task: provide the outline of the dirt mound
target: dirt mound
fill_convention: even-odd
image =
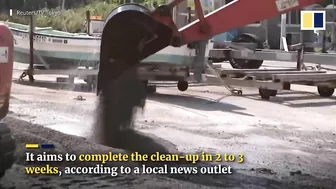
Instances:
[[[25,164],[25,152],[27,151],[24,144],[31,143],[44,144],[42,143],[54,144],[56,148],[52,152],[65,154],[66,153],[76,154],[87,153],[106,153],[110,152],[117,153],[128,153],[124,150],[109,147],[94,143],[84,138],[65,134],[39,125],[31,124],[25,121],[14,118],[7,116],[4,120],[12,131],[14,137],[16,141],[17,147],[16,154],[18,159],[17,164]],[[33,152],[38,153],[44,151],[41,149],[34,149]]]
[[[177,151],[176,147],[171,143],[155,136],[144,134],[140,132],[132,130],[127,130],[119,131],[118,135],[120,148],[115,148],[102,145],[85,138],[66,134],[38,125],[34,124],[8,116],[4,120],[12,131],[13,135],[15,138],[17,146],[16,154],[18,158],[18,164],[25,164],[25,152],[27,151],[24,144],[31,143],[36,143],[41,144],[46,143],[53,144],[57,147],[54,150],[55,153],[63,153],[61,154],[69,153],[73,154],[90,153],[106,153],[110,152],[117,153],[125,153],[130,154],[131,152],[150,153],[160,152],[163,153],[176,153]],[[41,150],[34,150],[35,153],[42,152]],[[129,162],[129,166],[137,164]],[[120,165],[120,163],[115,162],[114,164]],[[79,165],[83,165],[82,161]]]
[[[4,120],[8,125],[12,131],[14,137],[15,137],[17,146],[16,155],[18,159],[11,169],[7,171],[5,176],[0,182],[0,188],[8,189],[11,188],[23,189],[28,188],[78,188],[88,189],[93,188],[110,188],[114,186],[118,188],[181,188],[203,188],[202,186],[172,179],[164,176],[152,175],[121,175],[117,177],[112,177],[109,175],[68,175],[59,177],[44,175],[27,175],[24,170],[27,163],[25,161],[25,152],[28,152],[25,148],[25,143],[49,143],[54,144],[57,148],[52,152],[59,153],[71,153],[75,154],[86,153],[106,153],[110,152],[119,153],[129,153],[125,150],[104,146],[93,142],[84,138],[71,135],[64,134],[60,132],[8,116]],[[133,147],[136,151],[152,153],[156,151],[164,152],[166,148],[171,148],[173,153],[175,150],[172,145],[166,141],[161,141],[158,139],[152,139],[153,136],[147,136],[137,132],[128,130],[120,133],[121,142],[126,148]],[[126,162],[121,163],[115,162],[109,162],[105,166],[135,166],[139,165],[138,163]],[[95,163],[73,162],[70,166],[92,166],[97,164]],[[58,163],[59,166],[69,166],[69,163]],[[38,153],[44,150],[34,149],[33,152]],[[124,136],[128,136],[133,139],[130,141]],[[158,144],[154,141],[159,141]]]
[[[65,134],[42,126],[32,124],[28,122],[16,119],[8,116],[4,121],[7,122],[13,133],[16,140],[18,149],[16,153],[18,157],[17,163],[7,172],[5,177],[0,182],[0,188],[15,188],[19,189],[32,188],[92,188],[110,188],[114,186],[117,188],[227,188],[231,187],[242,188],[309,188],[322,188],[320,187],[315,187],[310,183],[316,183],[315,186],[332,186],[328,180],[309,181],[316,178],[309,176],[301,182],[295,180],[295,177],[285,179],[267,178],[267,176],[255,174],[254,171],[240,170],[229,176],[217,175],[173,175],[169,176],[165,175],[121,175],[117,177],[113,177],[109,175],[67,175],[62,177],[43,175],[27,175],[24,170],[25,158],[25,145],[27,142],[38,143],[51,143],[55,145],[57,153],[101,153],[114,152],[127,153],[127,151],[98,144],[84,138]],[[127,147],[132,147],[136,150],[143,151],[150,153],[154,151],[164,151],[169,146],[171,146],[170,150],[174,150],[173,146],[169,143],[165,141],[161,141],[133,131],[121,132],[122,143]],[[84,166],[89,164],[74,162],[73,166]],[[136,163],[124,162],[121,165],[128,166],[132,166]],[[119,166],[119,163],[109,163],[110,166]],[[133,140],[130,140],[124,136],[131,136]]]

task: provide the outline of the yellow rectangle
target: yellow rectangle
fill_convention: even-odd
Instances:
[[[26,144],[26,149],[34,149],[39,148],[39,144]]]
[[[313,28],[313,13],[307,12],[309,13],[303,13],[303,18],[301,19],[303,23],[303,27],[306,28]]]

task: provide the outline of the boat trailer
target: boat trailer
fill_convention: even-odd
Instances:
[[[85,81],[88,85],[91,90],[95,92],[97,85],[97,76],[99,71],[97,67],[80,67],[76,69],[47,69],[44,65],[34,64],[34,58],[37,54],[35,53],[34,46],[34,15],[29,15],[30,22],[29,24],[30,28],[29,36],[30,48],[30,59],[28,68],[20,70],[22,73],[19,78],[19,81],[21,81],[28,76],[29,82],[33,83],[35,80],[34,75],[63,75],[69,77],[57,77],[56,80],[58,82],[64,82],[70,84],[74,84],[76,77]],[[189,78],[190,68],[190,64],[177,64],[162,62],[142,62],[142,64],[136,65],[138,72],[139,79],[143,80],[144,82],[148,83],[148,81],[177,81],[177,88],[181,91],[185,91],[188,87],[188,83],[185,81]],[[149,92],[156,92],[156,86],[150,84],[148,87]],[[87,21],[91,22],[90,16],[90,12],[88,10],[87,15]],[[90,30],[90,24],[88,30]]]
[[[271,50],[259,50],[255,51],[245,50],[235,50],[231,48],[223,49],[212,49],[209,53],[211,57],[230,59],[236,59],[238,58],[245,61],[256,60],[268,60],[287,61],[294,62],[296,59],[296,68],[290,69],[221,69],[217,74],[222,81],[222,84],[228,87],[231,92],[242,96],[242,91],[236,89],[230,86],[251,87],[259,88],[259,94],[262,99],[269,100],[271,96],[276,96],[279,90],[290,90],[292,84],[295,84],[311,86],[317,86],[317,90],[321,97],[328,97],[332,96],[336,87],[336,72],[332,73],[327,71],[332,69],[323,68],[321,65],[313,66],[306,66],[303,59],[307,58],[309,62],[336,62],[336,55],[331,54],[311,53],[305,53],[303,44],[292,45],[291,48],[297,51],[291,52]]]
[[[237,92],[242,95],[242,91],[230,87],[231,85],[253,87],[257,87],[263,99],[269,99],[270,96],[276,96],[277,90],[290,89],[291,84],[313,85],[318,87],[318,90],[321,96],[332,96],[335,87],[336,75],[322,71],[322,67],[318,66],[310,69],[304,65],[303,61],[304,57],[307,62],[335,62],[336,58],[335,54],[305,53],[302,46],[295,52],[287,52],[274,50],[256,49],[259,46],[254,43],[256,45],[255,50],[234,48],[216,49],[211,49],[209,53],[209,57],[232,61],[237,61],[256,62],[256,64],[265,60],[290,61],[297,61],[297,69],[287,70],[238,69],[220,70],[218,74],[224,83],[229,86],[232,92]],[[149,49],[143,48],[143,54],[138,54],[140,60],[150,55],[174,42],[173,46],[179,46],[203,40],[208,36],[225,31],[231,27],[248,24],[251,19],[251,15],[257,20],[267,18],[278,14],[282,12],[287,12],[297,7],[291,7],[285,10],[276,10],[273,3],[265,0],[263,2],[274,9],[265,15],[257,11],[247,17],[241,18],[236,22],[228,23],[224,25],[214,25],[219,17],[224,18],[239,9],[243,9],[247,12],[251,11],[247,1],[237,1],[225,7],[226,11],[218,11],[206,17],[200,12],[201,8],[198,5],[197,12],[199,17],[199,21],[185,27],[178,31],[174,26],[170,20],[165,20],[166,16],[158,14],[161,12],[154,11],[150,14],[155,16],[154,21],[148,18],[145,10],[143,13],[137,12],[144,20],[148,19],[156,27],[162,27],[162,40],[155,49]],[[176,67],[166,66],[167,76],[157,76],[160,71],[156,72],[156,68],[162,64],[156,64],[139,70],[149,81],[150,75],[154,77],[154,80],[176,80],[180,82],[187,77],[190,81],[189,72],[194,71],[186,67],[180,68],[176,72]],[[30,69],[21,76],[29,75],[29,80],[34,81],[33,74],[39,74],[64,74],[68,71],[60,70],[38,70]],[[95,79],[98,70],[87,70],[82,70],[70,71],[79,75],[88,75]],[[168,31],[167,26],[171,27],[170,29],[174,31],[171,35],[173,40],[167,40],[164,34]],[[123,41],[118,41],[119,37],[113,36],[117,43],[126,45],[125,48],[129,48],[134,50],[133,47]],[[112,54],[117,57],[124,56],[121,58],[130,57],[127,53],[119,51]],[[128,13],[126,7],[137,7],[138,5],[123,5],[125,15],[132,14],[132,11]],[[299,4],[303,7],[312,3],[313,1],[301,0]],[[170,8],[177,5],[181,0],[176,0],[165,8]],[[236,46],[252,45],[247,41],[241,41]],[[188,87],[188,83],[184,80],[184,85],[184,92]],[[117,25],[124,22],[118,22],[121,20],[116,20],[114,24]],[[199,73],[205,73],[202,71],[193,70]],[[177,40],[182,36],[183,40]],[[236,45],[231,42],[230,46]],[[177,72],[181,74],[171,74]],[[211,27],[206,25],[210,23]],[[141,63],[139,67],[143,67]],[[96,82],[88,82],[94,84]],[[115,16],[116,19],[120,17]],[[108,63],[103,65],[109,65]]]
[[[261,49],[249,50],[253,44],[249,43],[237,43],[233,46],[245,49],[238,50],[233,48],[217,49],[211,49],[209,52],[209,58],[232,60],[237,59],[243,60],[248,62],[257,60],[260,61],[268,60],[277,61],[296,62],[296,68],[288,69],[219,69],[210,63],[212,67],[207,69],[205,75],[217,75],[218,79],[210,76],[212,83],[217,83],[220,78],[222,86],[223,84],[234,94],[242,95],[243,91],[232,86],[247,87],[254,87],[259,89],[259,93],[262,99],[270,99],[271,96],[276,96],[279,90],[290,90],[291,84],[295,84],[313,86],[317,86],[317,90],[321,97],[328,97],[332,96],[336,87],[336,72],[332,73],[327,69],[318,64],[317,66],[305,66],[304,60],[317,63],[322,61],[324,65],[334,65],[331,63],[336,62],[336,54],[316,53],[310,53],[304,52],[304,44],[291,45],[293,51],[271,50]],[[178,81],[177,86],[180,91],[186,91],[188,88],[188,82],[195,82],[195,70],[186,65],[179,66],[172,64],[143,63],[138,65],[138,73],[142,80],[147,81]],[[23,70],[20,80],[29,75],[29,81],[34,82],[33,75],[43,75],[47,74],[60,75],[69,75],[69,79],[59,78],[56,81],[61,82],[67,81],[73,84],[75,76],[84,80],[92,87],[96,88],[96,77],[98,73],[98,69],[92,69],[81,68],[73,70],[59,70],[37,69],[31,69]],[[150,92],[156,92],[156,85],[149,85]],[[215,70],[215,74],[210,70]],[[249,48],[245,48],[247,45]]]
[[[165,63],[143,63],[138,65],[138,75],[140,79],[147,82],[150,81],[177,81],[177,87],[180,91],[184,91],[188,89],[188,84],[186,81],[190,76],[189,65],[180,65]],[[31,70],[30,68],[22,70],[21,69],[22,73],[19,78],[19,81],[22,81],[27,76],[32,84],[35,80],[34,75],[63,75],[69,77],[57,77],[56,80],[58,82],[65,82],[69,84],[74,84],[76,77],[85,81],[89,87],[94,92],[96,88],[97,82],[98,69],[89,68],[81,68],[68,70],[60,69],[42,69],[38,66],[32,68]],[[149,85],[148,89],[151,93],[156,91],[156,85]]]

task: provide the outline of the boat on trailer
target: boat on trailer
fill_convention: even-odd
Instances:
[[[43,66],[47,69],[66,69],[77,68],[82,66],[89,67],[97,67],[99,58],[100,37],[92,36],[81,33],[72,33],[55,30],[51,27],[36,27],[34,30],[34,64]],[[14,40],[14,61],[24,63],[29,63],[30,59],[29,25],[25,25],[11,22],[4,22],[9,27],[13,34]]]
[[[100,53],[100,45],[101,41],[99,36],[94,36],[83,33],[72,33],[56,30],[51,27],[35,27],[34,32],[34,65],[37,65],[46,69],[76,69],[80,67],[93,68],[98,68]],[[185,46],[178,48],[168,47],[142,61],[143,63],[154,64],[164,64],[185,66],[191,64],[195,56],[194,51],[189,49]],[[30,58],[29,25],[20,24],[11,22],[3,22],[9,27],[13,34],[14,38],[14,52],[15,54],[14,61],[29,64]]]

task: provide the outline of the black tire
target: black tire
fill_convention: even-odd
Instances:
[[[188,82],[186,81],[179,81],[177,85],[178,89],[183,92],[187,90],[188,88]]]
[[[335,90],[336,89],[324,86],[319,86],[317,87],[318,91],[318,92],[321,97],[331,97],[333,94]]]
[[[229,60],[231,67],[237,69],[259,69],[261,66],[263,62],[263,60],[255,60],[237,59],[233,59]],[[256,43],[258,49],[264,49],[263,44],[259,38],[256,35],[250,34],[245,33],[238,36],[233,39],[232,42],[239,43],[239,42],[252,43]]]
[[[2,178],[5,174],[6,170],[10,169],[14,163],[15,161],[15,157],[14,155],[16,147],[15,142],[15,141],[12,136],[11,132],[7,125],[4,123],[0,123],[0,178]]]
[[[260,88],[259,89],[259,93],[260,97],[264,100],[269,100],[271,96],[276,96],[277,94],[277,90],[264,89]]]

